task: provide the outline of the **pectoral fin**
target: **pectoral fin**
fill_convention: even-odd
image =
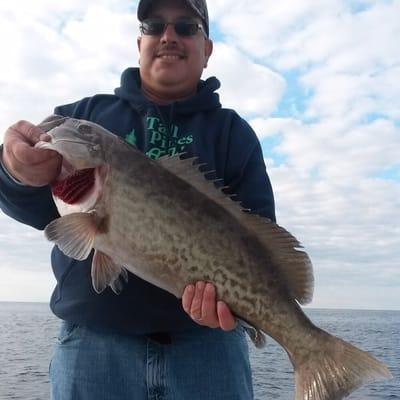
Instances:
[[[92,250],[99,223],[99,220],[94,212],[89,213],[75,213],[63,216],[53,221],[46,226],[45,231],[45,235],[49,241],[55,242],[62,252],[69,257],[79,260],[83,260],[87,258]]]
[[[101,294],[109,285],[116,294],[120,294],[123,287],[123,281],[127,282],[128,278],[127,271],[122,267],[116,264],[109,256],[105,254],[100,251],[96,250],[93,257],[91,273],[93,287],[96,292]]]

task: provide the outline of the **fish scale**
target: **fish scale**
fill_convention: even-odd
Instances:
[[[193,159],[181,160],[179,156],[167,157],[154,161],[100,126],[90,122],[67,118],[48,132],[52,141],[40,143],[39,147],[51,149],[60,153],[65,161],[76,169],[95,168],[96,189],[88,193],[90,208],[80,212],[61,204],[61,199],[55,199],[61,215],[46,227],[45,233],[67,256],[78,259],[87,258],[94,247],[92,275],[94,289],[100,293],[109,285],[116,294],[123,290],[122,282],[126,277],[126,269],[180,298],[186,285],[201,280],[210,281],[216,285],[218,298],[226,302],[234,314],[249,325],[246,329],[257,346],[264,344],[263,332],[277,341],[287,352],[295,370],[295,400],[340,400],[365,383],[392,377],[390,371],[370,355],[316,327],[303,312],[300,305],[311,301],[313,289],[313,275],[310,261],[297,239],[284,229],[268,220],[242,210],[239,204],[226,196],[200,173]]]
[[[154,187],[161,187],[165,181],[165,176],[152,172],[150,168],[160,169],[159,165],[154,163],[150,167],[146,161],[142,167],[133,163],[128,169],[122,165],[123,157],[119,154],[116,158],[110,181],[109,192],[113,192],[110,213],[111,217],[108,235],[100,237],[96,243],[98,249],[107,252],[123,237],[125,243],[119,244],[120,251],[128,254],[126,258],[134,260],[138,253],[157,260],[152,266],[149,261],[145,272],[158,276],[166,270],[170,270],[170,274],[183,273],[179,282],[191,282],[205,278],[204,265],[208,265],[207,274],[215,282],[222,265],[226,268],[226,275],[232,275],[238,282],[240,278],[225,267],[230,264],[236,264],[238,259],[245,259],[244,254],[238,255],[243,246],[240,242],[240,238],[236,237],[237,247],[222,234],[221,226],[213,221],[203,212],[202,199],[198,199],[198,194],[185,191],[187,198],[183,204],[191,204],[192,214],[181,212],[186,207],[180,207],[178,196],[160,191],[154,193]],[[212,254],[219,252],[219,262],[212,265],[207,250]],[[183,283],[177,288],[168,288],[172,293],[178,296],[182,293]],[[146,174],[151,174],[157,176],[152,178],[152,185],[148,185]],[[161,261],[176,258],[181,262],[175,264]],[[191,269],[182,268],[187,262],[189,257]],[[102,244],[110,236],[112,245]],[[194,218],[196,202],[198,204],[197,214],[198,218]],[[147,275],[140,276],[150,281],[154,279]],[[204,229],[204,225],[212,227]],[[253,256],[247,254],[247,259]],[[130,243],[136,244],[133,248]],[[139,175],[139,180],[134,178]],[[135,228],[130,230],[130,225]],[[187,257],[181,258],[186,253]],[[223,241],[218,239],[224,237]],[[248,259],[247,263],[252,264]],[[125,244],[126,248],[122,249]]]

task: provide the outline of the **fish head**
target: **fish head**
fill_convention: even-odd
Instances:
[[[115,136],[103,128],[99,125],[89,121],[67,118],[63,123],[46,132],[51,138],[49,142],[38,142],[37,147],[46,149],[50,149],[55,151],[62,155],[65,164],[68,164],[69,169],[79,170],[91,168],[95,168],[107,162],[107,149],[110,149]]]
[[[51,184],[52,194],[60,214],[64,215],[73,212],[83,212],[93,209],[103,193],[104,185],[109,169],[108,158],[112,152],[115,142],[120,139],[99,125],[92,122],[70,118],[66,118],[61,124],[47,131],[51,140],[38,142],[36,147],[56,151],[63,157],[61,172],[56,181]]]

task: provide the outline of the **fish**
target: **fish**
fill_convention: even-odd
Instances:
[[[371,355],[317,327],[303,311],[301,306],[311,302],[314,288],[313,268],[310,258],[299,241],[280,225],[245,208],[230,196],[220,182],[210,179],[198,159],[180,154],[151,159],[135,147],[96,123],[79,119],[54,117],[40,126],[50,137],[49,142],[40,142],[35,146],[59,152],[63,160],[60,176],[52,185],[52,192],[60,217],[50,222],[45,229],[46,238],[55,243],[64,254],[78,260],[85,260],[94,251],[91,270],[93,288],[99,294],[109,287],[117,294],[121,292],[130,272],[180,298],[186,285],[200,281],[212,282],[215,286],[218,298],[227,303],[231,311],[244,325],[256,347],[266,345],[266,336],[270,336],[284,348],[294,368],[296,400],[341,400],[364,384],[393,377],[388,368]]]

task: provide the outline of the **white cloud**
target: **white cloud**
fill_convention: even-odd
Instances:
[[[214,75],[220,79],[221,83],[221,87],[220,91],[222,104],[228,108],[233,108],[243,114],[255,114],[268,115],[273,112],[280,100],[285,89],[285,81],[279,74],[264,66],[253,62],[236,48],[225,43],[216,42],[214,45],[214,53],[210,60],[209,67],[206,71],[205,76]]]
[[[338,1],[331,10],[313,19],[303,20],[303,24],[298,20],[300,29],[296,29],[287,34],[287,40],[276,52],[278,64],[282,67],[289,68],[304,66],[310,63],[322,65],[326,64],[333,70],[337,72],[356,73],[367,70],[373,67],[389,67],[393,65],[393,61],[398,60],[398,49],[396,37],[400,30],[397,17],[400,10],[398,2],[394,1],[382,2],[376,2],[362,12],[355,14],[347,7],[348,2]]]
[[[23,259],[24,267],[33,270],[37,269],[36,261],[43,265],[47,265],[48,270],[49,255],[49,251],[53,246],[44,238],[44,233],[28,226],[19,223],[13,220],[0,212],[0,241],[1,245],[0,250],[1,268],[5,267],[10,268],[17,267]],[[36,263],[31,263],[33,259]]]
[[[400,231],[397,215],[400,208],[400,185],[393,185],[389,182],[377,179],[365,179],[343,182],[333,182],[329,179],[317,179],[310,175],[304,174],[289,166],[282,166],[276,169],[272,166],[269,170],[275,191],[278,222],[300,239],[313,261],[316,283],[314,305],[334,306],[337,299],[341,299],[335,306],[370,308],[389,307],[398,309],[398,290],[400,283],[400,273],[398,269],[398,254]],[[375,294],[384,292],[383,287],[386,291],[386,301],[380,304]],[[368,287],[367,291],[361,295],[354,295]],[[335,291],[335,298],[328,295]]]
[[[247,53],[259,59],[264,59],[284,47],[288,35],[294,35],[303,29],[304,25],[331,12],[336,12],[341,9],[340,2],[333,2],[329,0],[321,0],[317,2],[308,0],[304,1],[283,0],[272,3],[266,0],[257,2],[246,0],[239,0],[234,2],[230,0],[217,0],[210,5],[210,17],[215,20],[228,43],[234,43]]]
[[[0,301],[15,301],[38,302],[47,302],[54,288],[55,280],[51,271],[49,268],[49,262],[45,265],[41,265],[35,262],[36,268],[38,268],[34,271],[30,270],[26,265],[20,263],[11,267],[0,266],[0,271],[2,275],[6,279],[2,279],[0,283]]]
[[[362,11],[356,13],[352,12],[352,3],[348,1],[302,1],[284,0],[272,6],[267,2],[237,1],[234,6],[229,0],[216,1],[216,17],[219,28],[226,36],[227,42],[234,43],[242,52],[279,71],[296,70],[300,75],[299,81],[305,91],[312,92],[313,96],[305,116],[316,118],[335,116],[356,120],[372,112],[378,112],[391,118],[399,119],[400,100],[400,81],[395,77],[399,75],[400,50],[398,45],[400,5],[398,1],[372,2],[360,2]]]
[[[73,2],[64,7],[48,0],[37,3],[28,3],[22,11],[18,6],[9,4],[4,12],[4,3],[0,11],[0,48],[5,56],[0,64],[0,85],[2,95],[0,101],[0,128],[3,132],[7,126],[19,119],[25,119],[38,122],[50,114],[55,105],[68,103],[99,92],[109,92],[119,85],[120,72],[128,66],[137,64],[136,38],[138,34],[137,23],[134,12],[127,12],[127,2],[122,2],[111,5],[107,1],[99,2]]]
[[[0,213],[0,271],[2,278],[0,282],[0,301],[14,300],[23,301],[47,301],[54,287],[55,280],[52,273],[49,261],[52,246],[44,237],[44,233],[19,223]]]
[[[298,171],[304,171],[313,175],[317,174],[319,178],[334,181],[351,182],[362,177],[373,177],[381,171],[392,166],[398,165],[398,151],[400,144],[400,128],[391,121],[381,119],[365,124],[352,125],[336,119],[327,119],[322,122],[306,124],[298,120],[288,119],[271,118],[266,120],[258,119],[252,122],[260,132],[260,137],[273,135],[274,131],[281,134],[281,143],[275,147],[275,151],[287,157],[289,165]]]

